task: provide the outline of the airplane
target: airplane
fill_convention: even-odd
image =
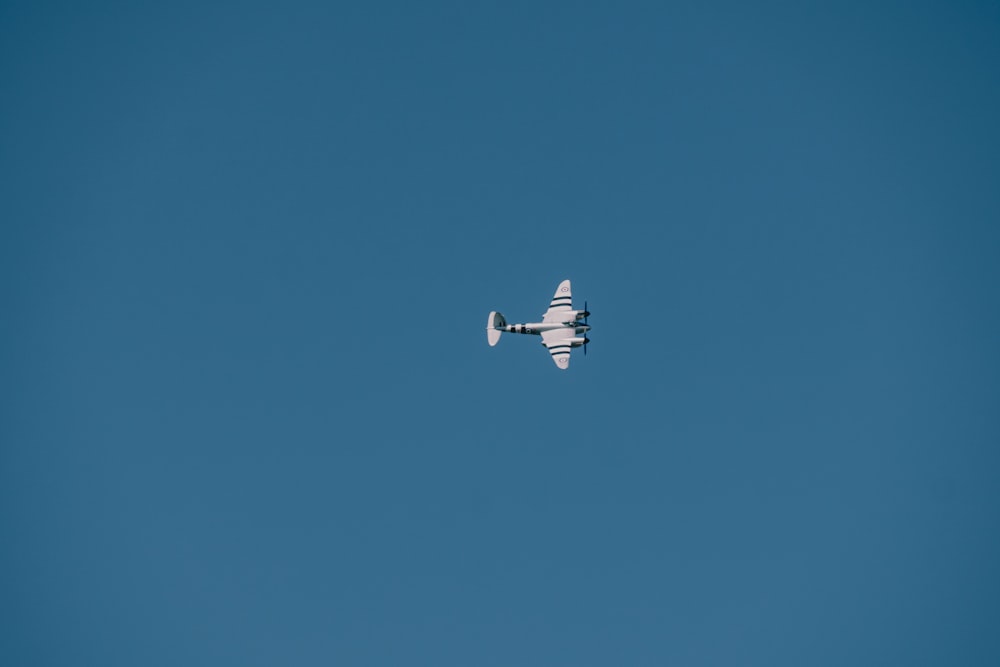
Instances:
[[[583,310],[573,310],[572,304],[571,281],[567,279],[561,282],[555,292],[548,309],[543,315],[540,323],[508,324],[502,314],[496,311],[490,311],[486,328],[489,345],[496,346],[503,332],[538,335],[542,337],[541,343],[547,348],[556,366],[565,371],[569,366],[571,348],[583,346],[586,355],[586,345],[590,342],[585,333],[591,329],[587,320],[589,316],[586,305]]]

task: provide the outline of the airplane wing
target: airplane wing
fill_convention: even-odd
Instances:
[[[547,347],[557,367],[564,370],[568,369],[570,357],[571,348],[570,344],[565,341],[575,336],[575,330],[567,328],[547,331],[541,333],[543,345]],[[568,287],[568,281],[564,282]]]
[[[562,322],[566,320],[566,314],[572,310],[572,304],[571,283],[568,279],[561,282],[557,288],[548,309],[543,316],[542,322]]]

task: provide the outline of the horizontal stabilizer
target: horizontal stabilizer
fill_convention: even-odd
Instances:
[[[489,345],[494,347],[498,342],[502,332],[501,328],[507,325],[505,318],[501,313],[495,311],[491,311],[488,317],[487,333]]]

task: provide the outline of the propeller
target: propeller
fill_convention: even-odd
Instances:
[[[589,326],[588,319],[589,321],[589,310],[587,305],[587,301],[585,299],[584,318],[584,322],[585,326]],[[585,357],[587,354],[587,346],[589,342],[589,338],[587,336],[587,332],[584,335],[584,343],[583,347]]]

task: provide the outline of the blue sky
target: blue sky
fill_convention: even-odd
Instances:
[[[999,485],[1000,11],[991,3],[435,3],[84,3],[5,2],[0,9],[0,370],[0,654],[7,665],[695,665],[996,664],[1000,657]],[[508,336],[489,349],[482,329],[492,308],[519,322],[538,318],[562,278],[593,310],[590,354],[560,373],[534,338]]]

